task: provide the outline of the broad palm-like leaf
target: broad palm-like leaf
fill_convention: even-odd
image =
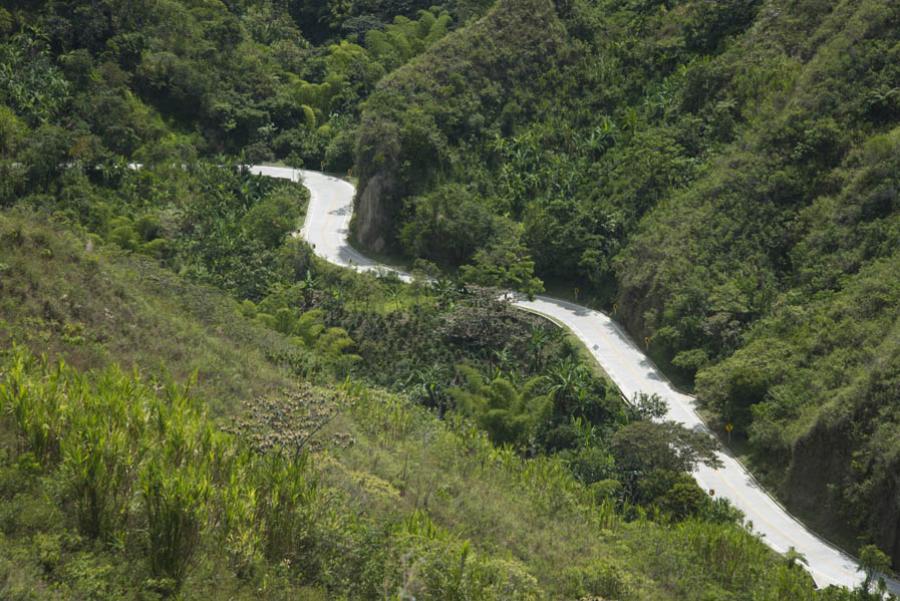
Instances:
[[[552,407],[551,399],[540,391],[542,384],[542,378],[534,378],[528,381],[519,389],[506,378],[496,377],[488,383],[479,372],[470,366],[463,365],[458,368],[460,373],[466,381],[466,387],[451,388],[448,392],[456,402],[457,409],[473,417],[480,426],[486,430],[494,441],[501,444],[510,444],[520,447],[526,447],[533,438],[539,425],[549,417]]]

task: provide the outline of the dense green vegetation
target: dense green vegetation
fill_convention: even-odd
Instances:
[[[14,2],[0,11],[0,101],[6,106],[0,114],[5,181],[0,202],[7,202],[29,184],[50,184],[65,161],[74,161],[94,179],[108,178],[110,168],[124,157],[145,163],[175,163],[224,152],[254,162],[282,158],[345,170],[352,162],[353,139],[349,132],[358,117],[358,106],[382,76],[438,41],[450,28],[483,10],[477,1],[445,2],[446,6],[422,5],[416,2],[364,1],[220,2],[202,3],[167,1],[156,6],[113,0],[101,2]],[[16,163],[7,162],[15,152]]]
[[[639,599],[868,599],[887,560],[874,546],[864,548],[868,579],[859,591],[815,591],[796,554],[777,556],[746,528],[735,509],[706,495],[688,474],[697,463],[715,464],[713,440],[657,419],[665,412],[658,399],[640,396],[628,404],[571,340],[545,320],[514,311],[487,285],[541,291],[541,279],[571,277],[592,295],[630,299],[622,274],[638,244],[674,256],[646,225],[683,191],[690,204],[690,184],[714,177],[717,153],[734,142],[740,119],[714,143],[706,133],[720,117],[690,121],[701,105],[671,107],[705,55],[737,68],[739,54],[726,41],[745,30],[763,7],[723,3],[711,21],[700,5],[608,2],[323,0],[104,2],[14,2],[0,9],[0,531],[0,598],[202,598]],[[852,422],[854,437],[820,476],[853,461],[853,483],[833,499],[860,532],[872,527],[857,509],[887,490],[896,473],[891,460],[896,338],[882,336],[896,303],[896,270],[890,262],[897,136],[889,129],[891,97],[876,136],[849,138],[814,203],[798,212],[791,281],[784,271],[730,334],[692,323],[689,311],[650,307],[653,293],[623,311],[683,370],[694,372],[705,401],[766,452],[771,473],[806,454],[820,462],[815,440],[833,440]],[[355,230],[361,242],[417,258],[410,286],[390,276],[358,275],[325,265],[292,233],[304,215],[308,192],[300,185],[253,176],[236,165],[273,159],[359,174],[362,192]],[[819,394],[841,389],[829,412],[798,398],[810,374],[825,374]],[[752,287],[736,285],[720,295],[737,304]],[[619,192],[615,199],[598,196],[597,177]],[[658,106],[637,102],[669,85]],[[817,492],[796,472],[791,490]],[[878,512],[892,512],[892,496],[880,495]],[[682,290],[667,290],[666,301],[679,306]],[[757,99],[753,110],[781,111]]]
[[[301,340],[316,330],[307,324],[283,336],[225,294],[183,279],[139,253],[124,253],[113,246],[91,247],[87,235],[77,236],[30,213],[17,211],[0,216],[0,262],[3,266],[2,332],[5,348],[0,391],[0,595],[12,599],[216,597],[245,598],[370,598],[412,590],[421,598],[569,598],[596,595],[622,599],[743,598],[851,599],[840,592],[816,593],[795,559],[778,557],[740,526],[726,504],[713,503],[682,470],[709,453],[681,432],[642,419],[659,413],[659,405],[646,398],[633,413],[602,415],[625,408],[590,371],[557,345],[565,363],[549,373],[539,398],[563,419],[562,399],[584,406],[575,427],[579,443],[560,453],[541,452],[541,437],[525,436],[526,448],[497,448],[505,416],[462,404],[442,421],[409,397],[437,390],[419,384],[403,396],[370,387],[364,363],[353,362],[350,381],[342,357]],[[536,366],[492,372],[530,363],[511,358],[491,363],[472,352],[460,383],[473,396],[534,398]],[[348,311],[391,313],[401,306],[439,307],[435,291],[404,288],[400,293],[348,300]],[[531,346],[533,366],[554,363],[550,343]],[[38,358],[12,341],[70,360],[80,368]],[[536,336],[552,336],[526,322],[507,324]],[[470,340],[495,341],[475,327],[463,330]],[[116,362],[140,368],[142,375],[122,373]],[[571,440],[561,430],[553,438],[559,445]],[[669,433],[679,450],[670,454]]]
[[[878,543],[900,561],[898,430],[898,270],[898,163],[900,8],[888,2],[851,0],[721,2],[615,0],[558,2],[498,2],[484,19],[455,33],[380,82],[363,106],[356,160],[360,183],[356,236],[364,246],[428,259],[486,282],[536,291],[530,273],[615,313],[638,339],[650,339],[650,354],[682,385],[693,388],[716,424],[732,423],[757,472],[799,513],[853,548],[858,537]],[[527,277],[502,277],[512,268]],[[500,245],[518,252],[495,253]]]

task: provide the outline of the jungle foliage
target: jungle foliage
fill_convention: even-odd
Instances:
[[[693,122],[691,108],[672,108],[680,78],[645,111],[636,103],[699,55],[738,57],[729,42],[762,13],[758,3],[655,3],[450,0],[427,5],[413,0],[164,1],[152,3],[105,0],[98,2],[12,2],[0,9],[0,371],[0,596],[14,598],[300,598],[527,599],[601,597],[625,599],[865,599],[885,562],[873,546],[865,591],[814,591],[796,556],[779,557],[765,547],[727,503],[710,499],[688,475],[697,463],[715,464],[714,441],[662,421],[658,399],[624,399],[573,342],[544,320],[514,311],[491,285],[540,292],[540,276],[576,274],[587,291],[609,291],[644,223],[714,164],[706,133],[719,117]],[[866,424],[893,394],[891,361],[864,373],[877,323],[850,330],[858,315],[890,317],[894,135],[888,131],[893,96],[885,89],[883,134],[831,148],[841,167],[799,221],[811,228],[794,258],[821,304],[761,293],[752,300],[783,308],[697,328],[707,339],[679,347],[672,364],[693,371],[708,403],[772,450],[813,418],[793,397],[806,352],[830,370],[822,395],[840,384],[845,358],[860,371],[826,425],[843,432],[843,418]],[[411,286],[389,275],[357,275],[325,265],[293,233],[304,215],[308,192],[300,185],[253,176],[238,165],[273,160],[343,171],[354,165],[362,183],[356,231],[418,257]],[[896,473],[882,448],[892,442],[889,422],[862,454],[847,446],[859,469],[840,503],[863,504]],[[593,210],[599,176],[621,182],[619,208],[638,195],[649,202],[629,215]],[[789,329],[797,350],[786,362],[766,340]],[[785,390],[763,404],[721,392]],[[788,370],[779,381],[745,368],[749,360]],[[811,154],[830,147],[828,125],[807,140]],[[758,336],[761,351],[742,357],[738,335]],[[658,352],[666,330],[641,316]],[[749,279],[721,293],[730,302],[753,288]],[[804,310],[825,312],[798,323],[791,299]],[[582,106],[579,89],[609,94]],[[834,277],[847,264],[869,279]],[[672,15],[688,24],[675,35],[665,27]],[[596,120],[598,129],[584,139],[572,136]],[[858,355],[844,352],[849,338],[861,345]],[[392,232],[378,229],[386,215],[396,222]],[[828,207],[847,208],[831,221]]]
[[[90,247],[88,234],[75,235],[28,212],[13,211],[0,217],[3,305],[0,329],[5,347],[0,384],[0,586],[3,598],[258,598],[379,598],[384,590],[423,598],[536,599],[598,595],[630,599],[693,599],[699,593],[737,599],[862,599],[836,590],[818,594],[794,559],[778,557],[739,523],[740,517],[724,503],[713,503],[684,472],[696,461],[710,461],[709,440],[688,442],[681,430],[647,421],[662,410],[654,399],[638,399],[632,410],[545,323],[521,321],[492,294],[470,299],[457,290],[434,291],[381,282],[382,295],[359,296],[347,285],[331,287],[324,270],[303,285],[313,298],[343,291],[342,311],[362,321],[401,312],[454,311],[443,353],[427,358],[428,364],[447,367],[474,402],[455,402],[454,381],[426,375],[392,394],[367,383],[391,354],[359,346],[364,361],[347,359],[341,336],[327,337],[327,307],[269,314],[267,301],[252,306],[176,275],[151,258],[108,245]],[[531,340],[523,357],[491,353],[510,330]],[[432,331],[399,330],[398,340],[431,340]],[[25,346],[70,359],[81,367],[33,355]],[[540,422],[521,411],[523,401],[544,407]],[[483,353],[454,350],[455,339],[483,348]],[[512,431],[522,445],[498,447]],[[432,394],[445,419],[426,409]],[[136,370],[124,374],[115,364],[133,364]],[[465,357],[466,367],[451,368],[457,357]],[[372,280],[361,280],[358,288],[373,289]]]
[[[799,513],[819,526],[847,523],[831,533],[852,547],[857,536],[876,542],[900,559],[897,446],[898,371],[898,173],[900,6],[872,0],[819,0],[807,2],[733,1],[499,1],[481,21],[462,29],[381,81],[363,106],[356,160],[360,183],[356,235],[360,243],[430,260],[508,286],[517,284],[502,275],[510,260],[489,258],[499,243],[520,245],[522,253],[505,253],[525,272],[616,315],[677,382],[694,389],[720,428],[730,422],[759,474]]]

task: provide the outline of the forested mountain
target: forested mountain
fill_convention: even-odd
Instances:
[[[534,289],[530,271],[556,287],[574,288],[617,315],[678,382],[693,387],[715,422],[732,424],[757,469],[798,513],[818,524],[847,524],[833,535],[850,542],[859,535],[877,541],[900,561],[900,468],[897,439],[900,428],[900,325],[900,216],[898,201],[900,162],[900,5],[874,1],[571,1],[500,1],[481,22],[457,32],[381,82],[363,107],[357,155],[360,190],[356,235],[363,246],[427,259],[478,279],[489,273],[500,283]]]
[[[478,12],[478,2],[448,3],[448,7],[421,11],[415,2],[328,3],[324,2],[158,2],[103,2],[86,4],[66,2],[6,2],[0,14],[0,27],[4,31],[2,97],[26,127],[38,128],[34,135],[53,138],[51,123],[65,128],[65,134],[85,136],[77,160],[91,167],[120,155],[149,162],[165,151],[176,155],[195,150],[205,155],[225,152],[256,161],[280,157],[344,165],[350,143],[342,135],[356,118],[358,103],[384,74],[428,47],[464,18]],[[8,123],[10,142],[28,136]],[[315,33],[316,46],[301,33],[302,28]]]
[[[0,599],[674,599],[867,601],[877,598],[877,577],[900,553],[898,429],[898,153],[900,8],[872,1],[544,0],[7,0],[0,8]],[[774,553],[726,500],[708,496],[689,474],[699,464],[716,465],[715,440],[667,421],[658,397],[624,398],[579,342],[552,324],[500,301],[496,286],[538,292],[546,285],[612,310],[678,380],[695,388],[715,424],[728,422],[759,473],[803,513],[860,553],[866,581],[856,590],[816,589],[797,552]],[[293,233],[305,215],[310,193],[300,184],[254,176],[240,165],[273,161],[359,177],[354,236],[366,248],[411,263],[413,282],[337,269]]]

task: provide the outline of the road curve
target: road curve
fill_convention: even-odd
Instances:
[[[771,548],[782,554],[792,547],[804,555],[808,563],[808,570],[819,587],[831,585],[854,587],[863,581],[863,576],[854,559],[820,538],[792,516],[758,484],[741,463],[728,453],[719,452],[723,467],[715,470],[702,465],[693,473],[701,488],[726,499],[743,512],[753,528]],[[638,392],[656,393],[668,403],[667,418],[701,431],[707,429],[694,408],[695,399],[676,390],[615,322],[603,313],[562,300],[537,295],[534,300],[518,299],[514,305],[546,316],[570,329],[586,346],[628,399]],[[353,209],[354,187],[347,181],[317,172],[278,167],[254,166],[250,171],[261,175],[303,182],[310,191],[311,198],[301,235],[314,247],[316,254],[332,263],[360,271],[394,271],[406,281],[411,278],[399,270],[381,265],[352,248],[348,241],[349,225]],[[894,592],[900,592],[900,583],[891,580],[888,587]]]

